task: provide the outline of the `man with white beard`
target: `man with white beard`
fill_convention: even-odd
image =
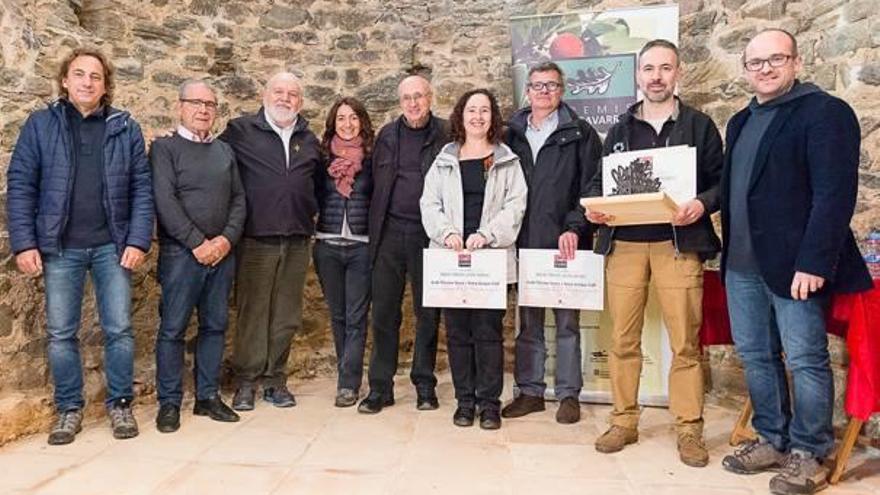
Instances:
[[[233,148],[246,194],[247,217],[240,249],[236,280],[238,315],[232,361],[237,383],[233,404],[235,411],[253,410],[257,385],[262,384],[263,399],[277,407],[293,407],[296,400],[287,387],[286,365],[294,332],[301,326],[303,291],[310,253],[309,241],[314,232],[317,203],[314,191],[314,173],[320,161],[320,145],[304,117],[298,114],[303,104],[302,85],[295,75],[283,71],[270,78],[263,93],[263,106],[258,112],[231,120],[220,138]]]

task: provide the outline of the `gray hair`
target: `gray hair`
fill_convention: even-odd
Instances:
[[[203,86],[212,92],[216,99],[216,92],[212,86],[204,79],[191,78],[185,80],[179,85],[178,94],[178,99],[185,99],[187,90],[191,87],[196,86]]]

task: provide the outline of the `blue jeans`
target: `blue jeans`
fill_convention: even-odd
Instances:
[[[779,451],[794,449],[808,452],[820,458],[829,455],[834,445],[832,422],[834,393],[825,323],[826,298],[822,297],[799,301],[773,294],[759,273],[739,272],[727,270],[726,275],[726,288],[732,333],[736,349],[744,364],[746,379],[754,412],[752,423],[756,431]],[[791,374],[793,407],[790,400],[789,385],[785,371],[786,364]],[[785,364],[782,356],[785,352]]]
[[[196,397],[200,401],[218,394],[218,385],[228,321],[228,301],[234,276],[235,261],[232,252],[217,265],[213,267],[200,264],[189,249],[177,243],[163,242],[160,247],[158,266],[158,277],[162,290],[159,310],[161,319],[156,345],[156,366],[158,399],[161,405],[170,404],[179,407],[182,401],[182,374],[184,362],[185,334],[193,309],[198,308],[198,331],[193,368]]]
[[[516,337],[514,378],[517,386],[522,394],[535,397],[544,397],[546,388],[545,375],[545,363],[547,355],[544,331],[545,314],[546,308],[530,307],[520,307],[520,328]],[[553,310],[556,326],[556,367],[554,373],[555,386],[554,390],[557,400],[568,398],[578,399],[583,385],[580,339],[579,310],[556,308]]]
[[[48,359],[55,386],[55,408],[60,412],[81,408],[85,404],[82,393],[83,383],[78,334],[86,273],[90,272],[96,296],[99,317],[104,337],[105,372],[107,385],[106,401],[108,405],[117,400],[133,398],[134,339],[131,324],[131,295],[130,272],[120,265],[120,257],[113,242],[93,248],[64,250],[61,254],[48,254],[43,256],[47,319]]]
[[[336,352],[338,377],[337,384],[338,389],[346,388],[358,391],[362,383],[364,354],[367,329],[367,319],[370,300],[370,261],[368,244],[359,242],[348,246],[334,245],[320,240],[315,243],[313,252],[315,267],[330,312],[332,329]]]

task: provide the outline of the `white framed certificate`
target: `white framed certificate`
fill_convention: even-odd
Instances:
[[[602,167],[603,196],[607,197],[652,192],[666,192],[678,205],[696,197],[696,148],[682,145],[668,147],[652,148],[634,151],[613,153],[603,158]]]
[[[505,309],[507,301],[506,289],[507,281],[507,251],[502,249],[485,249],[457,252],[451,249],[423,249],[423,307]]]
[[[556,249],[519,249],[518,305],[524,306],[573,309],[602,310],[604,299],[604,257],[589,251],[576,251],[574,260],[564,260]]]

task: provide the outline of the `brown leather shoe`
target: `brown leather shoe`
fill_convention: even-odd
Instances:
[[[677,445],[680,459],[684,464],[694,467],[703,467],[707,466],[709,459],[708,452],[702,439],[702,435],[692,432],[680,432],[678,435]]]
[[[531,396],[522,394],[517,397],[509,404],[502,409],[501,416],[505,418],[515,418],[524,416],[536,412],[544,411],[545,409],[544,399],[541,397]]]
[[[561,399],[556,415],[556,421],[561,424],[572,424],[577,423],[580,419],[580,406],[578,400],[572,397]]]
[[[637,429],[626,428],[618,425],[612,425],[609,429],[598,438],[595,443],[595,449],[600,452],[605,453],[610,453],[617,452],[623,449],[626,445],[638,442],[638,433]]]

